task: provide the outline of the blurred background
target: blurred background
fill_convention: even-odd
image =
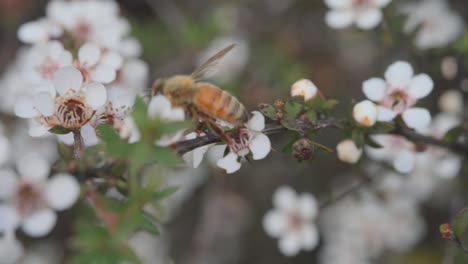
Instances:
[[[447,54],[463,62],[463,55],[450,48],[433,51],[419,51],[412,45],[411,37],[400,32],[404,17],[397,14],[394,2],[385,12],[385,17],[392,17],[377,31],[362,31],[354,29],[334,30],[325,25],[324,16],[328,9],[322,1],[292,0],[207,0],[187,1],[157,0],[119,0],[121,12],[130,22],[132,35],[140,41],[143,52],[142,59],[149,64],[151,81],[157,78],[182,73],[190,73],[198,64],[218,50],[232,43],[237,43],[235,51],[226,58],[210,80],[239,98],[250,111],[256,109],[259,103],[273,103],[276,99],[289,97],[290,85],[302,77],[312,80],[327,98],[337,98],[341,103],[335,111],[336,116],[349,116],[353,102],[364,99],[361,89],[362,82],[370,77],[381,76],[389,64],[397,60],[410,61],[417,72],[425,72],[431,75],[437,84],[433,93],[421,103],[433,113],[438,112],[438,96],[448,89],[458,89],[464,71],[453,81],[443,80],[440,71],[440,63]],[[321,237],[320,246],[311,251],[303,251],[295,257],[287,258],[278,250],[277,241],[266,234],[262,226],[262,218],[272,206],[272,195],[279,186],[291,186],[299,193],[308,192],[314,194],[320,202],[327,200],[330,194],[349,187],[362,176],[366,161],[357,166],[340,163],[334,154],[317,156],[310,162],[297,163],[291,155],[280,153],[287,140],[287,135],[272,136],[274,152],[265,159],[251,164],[244,164],[238,173],[228,176],[207,159],[197,170],[181,169],[167,172],[167,182],[182,187],[167,203],[169,210],[163,214],[167,220],[162,236],[158,238],[142,233],[130,239],[137,252],[149,263],[226,264],[339,263],[324,260],[324,249],[345,255],[339,245],[329,244],[323,232],[334,232],[319,222]],[[453,259],[466,263],[455,248],[440,237],[437,226],[450,220],[454,212],[466,203],[467,177],[459,177],[453,180],[433,180],[434,189],[429,198],[417,206],[417,227],[419,233],[412,243],[400,250],[387,248],[370,258],[368,263],[454,263]],[[44,16],[45,0],[0,0],[0,72],[4,72],[14,59],[20,44],[17,38],[17,29],[22,23]],[[67,246],[67,238],[70,234],[73,217],[65,211],[54,231],[44,240],[24,239],[27,255],[23,263],[66,263],[70,252]],[[333,149],[341,135],[333,130],[320,137],[321,143]],[[468,6],[464,0],[449,1],[453,9],[466,18],[468,14]],[[353,232],[336,235],[343,236],[353,244]],[[360,186],[348,196],[353,197],[367,186]],[[339,206],[352,210],[356,204],[345,204]],[[330,205],[320,211],[324,213],[334,206]],[[344,260],[340,263],[358,263]],[[399,229],[398,220],[393,228]],[[376,233],[376,243],[381,239]]]

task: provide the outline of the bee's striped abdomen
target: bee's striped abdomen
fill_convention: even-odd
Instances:
[[[248,121],[248,116],[246,111],[244,107],[235,97],[213,85],[206,83],[197,83],[197,90],[196,94],[194,98],[194,104],[202,111],[206,114],[214,118],[223,120],[227,122],[231,123],[235,125],[241,125]]]

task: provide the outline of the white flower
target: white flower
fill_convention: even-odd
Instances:
[[[208,150],[211,147],[215,145],[216,144],[209,144],[195,149],[184,154],[183,157],[184,161],[189,165],[194,168],[198,168],[198,167],[201,163],[205,154]],[[193,132],[186,135],[184,139],[188,140],[197,138],[197,133]],[[203,132],[200,136],[201,136],[205,135],[204,134]],[[237,159],[237,154],[236,156],[236,161]]]
[[[0,236],[0,259],[2,264],[13,264],[17,263],[24,253],[24,248],[20,241],[17,240],[13,231],[10,230],[10,231],[5,232],[1,238]]]
[[[78,51],[78,60],[75,64],[75,67],[79,69],[83,75],[84,79],[84,82],[88,82],[92,81],[107,84],[113,82],[116,78],[117,74],[117,70],[121,68],[123,64],[123,60],[121,56],[117,53],[113,51],[109,50],[103,51],[96,45],[91,43],[86,43],[82,45]]]
[[[72,61],[72,56],[70,52],[64,49],[63,45],[57,41],[49,41],[51,42],[42,43],[35,46],[27,53],[27,57],[24,59],[27,61],[23,71],[23,77],[32,84],[43,84],[48,81],[52,81],[57,70],[61,67],[71,65]]]
[[[155,95],[151,100],[148,106],[148,113],[149,117],[154,119],[158,118],[163,121],[170,122],[179,121],[183,121],[185,118],[185,114],[182,108],[175,107],[173,108],[170,101],[166,97],[162,95]],[[159,139],[157,140],[156,144],[160,146],[168,146],[182,139],[185,129],[183,129],[169,135],[164,135]]]
[[[79,70],[71,66],[67,66],[59,69],[56,73],[53,80],[53,85],[47,85],[43,87],[30,96],[26,96],[17,101],[15,108],[16,115],[25,118],[33,118],[37,124],[30,129],[31,136],[40,136],[46,134],[48,129],[58,125],[62,126],[69,129],[78,129],[85,125],[91,118],[96,110],[106,103],[107,97],[106,89],[102,84],[94,83],[83,85],[83,77]]]
[[[267,234],[275,238],[279,238],[279,249],[284,255],[290,257],[298,254],[301,249],[306,250],[312,250],[318,245],[319,239],[319,234],[314,222],[318,212],[318,207],[317,202],[314,196],[307,193],[299,195],[291,188],[283,186],[277,189],[273,196],[273,201],[275,208],[269,211],[263,218],[263,226]]]
[[[24,232],[30,236],[37,237],[43,236],[47,234],[51,231],[55,224],[57,216],[54,210],[61,211],[69,208],[75,203],[79,196],[80,192],[80,188],[78,183],[73,176],[66,174],[56,174],[48,180],[47,177],[50,171],[50,164],[37,154],[31,154],[18,161],[17,167],[19,174],[18,178],[13,171],[4,169],[0,171],[0,176],[2,179],[2,184],[0,188],[0,199],[4,201],[0,205],[0,219],[2,219],[2,224],[0,224],[0,232],[13,229],[20,226]]]
[[[448,90],[441,95],[438,102],[440,110],[447,113],[458,114],[462,113],[463,109],[463,96],[461,92],[457,90]]]
[[[420,1],[417,3],[404,6],[401,12],[408,14],[408,18],[403,29],[407,34],[417,30],[415,41],[415,45],[421,49],[434,48],[442,48],[458,38],[462,34],[464,27],[463,17],[449,9],[447,2],[444,0],[428,0],[424,1]]]
[[[342,161],[352,164],[353,164],[357,163],[362,155],[362,149],[357,147],[353,140],[348,139],[340,142],[336,147],[337,151],[338,158]]]
[[[364,100],[354,106],[353,111],[353,117],[358,124],[362,126],[369,127],[373,126],[376,123],[378,114],[377,106],[375,104],[368,100]]]
[[[389,66],[385,73],[385,80],[378,78],[371,78],[363,83],[363,91],[367,98],[377,103],[378,113],[377,121],[392,121],[397,115],[401,114],[403,119],[408,126],[415,129],[422,129],[430,124],[431,116],[427,109],[417,107],[413,107],[419,99],[426,97],[432,90],[434,85],[432,79],[426,74],[422,74],[414,75],[412,66],[408,62],[398,61]]]
[[[307,101],[314,98],[317,94],[318,93],[318,89],[310,80],[306,79],[302,79],[298,81],[297,81],[292,85],[291,90],[291,95],[292,97],[296,96],[300,96],[304,97],[304,101]]]
[[[221,168],[225,169],[227,173],[233,173],[240,169],[241,165],[238,161],[239,157],[244,157],[250,153],[252,153],[252,158],[255,160],[259,160],[265,158],[271,150],[271,143],[269,139],[262,131],[265,127],[265,118],[260,112],[254,111],[251,118],[247,123],[245,128],[240,128],[238,135],[234,136],[232,144],[230,147],[230,153],[226,156],[217,161],[217,165]]]
[[[381,21],[383,16],[381,9],[390,3],[392,0],[325,0],[325,4],[332,9],[326,13],[326,22],[328,26],[339,29],[348,27],[354,23],[361,29],[368,30],[376,27]]]
[[[414,169],[416,160],[416,146],[411,142],[402,137],[398,136],[390,135],[373,135],[372,138],[375,142],[382,146],[382,148],[376,148],[366,147],[366,152],[370,158],[380,161],[384,161],[388,162],[393,165],[395,170],[401,173],[409,173]]]
[[[30,44],[34,44],[45,43],[52,39],[56,39],[62,36],[64,30],[60,26],[45,18],[43,18],[38,20],[26,23],[21,26],[18,31],[18,38],[23,42]]]

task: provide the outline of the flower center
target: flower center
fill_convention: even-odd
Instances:
[[[57,111],[56,109],[58,119],[62,126],[71,129],[78,128],[82,126],[88,122],[92,115],[88,108],[86,107],[84,103],[78,100],[71,98],[57,105]]]
[[[353,0],[353,6],[359,9],[362,9],[367,8],[371,5],[371,1],[369,0]]]
[[[91,31],[91,28],[89,24],[84,22],[80,23],[75,27],[74,32],[75,37],[80,40],[86,40],[88,37]]]
[[[28,182],[21,182],[17,187],[15,196],[14,201],[16,207],[19,213],[23,216],[29,215],[35,211],[45,207],[45,203],[44,198],[42,195],[42,190],[37,186]]]
[[[51,59],[49,58],[48,58],[40,65],[39,65],[38,69],[37,69],[41,77],[46,80],[52,80],[54,76],[55,73],[59,67],[57,63]]]
[[[382,105],[386,108],[390,109],[395,112],[399,114],[400,114],[409,108],[414,104],[414,102],[406,91],[402,89],[394,89],[390,91],[380,103]]]
[[[240,128],[237,134],[233,137],[232,138],[233,142],[231,146],[230,145],[230,149],[238,155],[240,156],[244,156],[248,154],[249,153],[249,149],[248,147],[253,138],[252,134],[248,129],[244,128]]]
[[[288,226],[290,230],[297,230],[301,229],[304,224],[304,220],[301,216],[298,211],[294,211],[290,213],[288,221]]]

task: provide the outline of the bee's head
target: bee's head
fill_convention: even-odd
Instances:
[[[166,80],[162,78],[161,79],[157,79],[154,83],[151,89],[151,95],[152,97],[160,93],[162,93],[164,92],[163,89],[166,83]]]

